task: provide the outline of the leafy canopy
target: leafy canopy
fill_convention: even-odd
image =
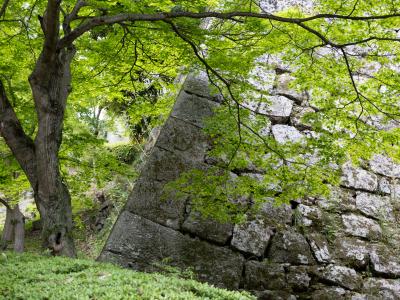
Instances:
[[[141,116],[152,116],[156,124],[161,123],[171,106],[175,93],[172,79],[179,74],[199,70],[206,71],[215,91],[224,95],[224,105],[209,122],[206,130],[215,139],[215,147],[211,153],[222,161],[212,176],[226,172],[216,180],[193,172],[178,184],[184,192],[197,194],[197,189],[207,187],[206,196],[198,198],[215,200],[211,209],[202,209],[207,213],[231,206],[232,193],[250,196],[258,203],[271,196],[283,202],[307,196],[327,195],[327,184],[338,184],[338,172],[332,172],[330,167],[349,159],[356,163],[370,158],[373,153],[383,153],[399,160],[399,129],[394,126],[399,115],[399,37],[400,19],[398,9],[400,2],[396,0],[371,1],[365,0],[344,1],[314,0],[311,8],[293,7],[272,14],[264,10],[265,4],[254,1],[130,1],[70,1],[61,2],[63,12],[71,18],[70,29],[63,28],[66,37],[74,36],[77,52],[73,64],[73,91],[69,100],[64,149],[68,148],[67,142],[85,134],[79,130],[83,121],[80,116],[99,107],[121,107],[131,123],[143,121]],[[17,1],[11,1],[0,23],[0,67],[2,79],[6,81],[9,95],[26,131],[33,137],[36,131],[36,118],[27,79],[40,52],[43,35],[36,17],[45,13],[44,1]],[[267,124],[265,117],[249,109],[246,103],[268,103],[271,92],[265,79],[255,75],[254,69],[266,73],[282,68],[294,77],[290,87],[300,93],[308,92],[308,103],[317,113],[305,116],[313,134],[303,142],[279,144],[269,135],[262,132]],[[221,180],[231,181],[230,172],[248,168],[249,164],[254,165],[265,173],[262,180],[240,178],[228,193],[220,190]],[[148,103],[149,98],[139,93],[153,84],[159,92],[157,103]],[[72,156],[78,157],[84,150],[71,147]],[[318,154],[319,160],[310,165],[308,156]],[[92,145],[93,140],[87,136],[84,140]],[[190,189],[186,183],[189,179],[193,183]]]

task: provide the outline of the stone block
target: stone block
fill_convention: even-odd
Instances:
[[[321,270],[320,277],[323,281],[326,281],[332,284],[334,284],[350,290],[356,290],[360,288],[362,283],[362,278],[354,269],[342,266],[333,265],[329,265]]]
[[[378,186],[378,177],[374,174],[368,171],[358,168],[354,168],[350,163],[346,163],[342,168],[343,173],[342,178],[342,184],[347,187],[357,189],[364,190],[372,192],[377,190]]]
[[[181,156],[188,160],[200,162],[203,162],[210,143],[208,138],[202,129],[174,117],[169,117],[163,127],[155,145],[160,148]]]
[[[326,239],[322,234],[316,233],[311,233],[307,235],[307,239],[308,241],[314,256],[318,263],[327,263],[331,261],[331,256],[327,240]]]
[[[288,121],[290,116],[292,112],[293,105],[293,101],[283,96],[272,96],[268,98],[268,102],[261,102],[258,108],[258,113],[268,116],[271,120],[277,123],[284,123]]]
[[[235,248],[241,251],[252,254],[256,256],[263,256],[270,240],[274,233],[271,227],[264,223],[264,221],[259,219],[249,221],[242,224],[235,225],[231,244]]]
[[[183,197],[178,197],[174,194],[169,193],[164,195],[164,189],[165,183],[145,178],[140,178],[136,183],[133,191],[129,197],[129,199],[125,209],[155,222],[178,230],[184,219],[185,208],[188,197],[182,196]]]
[[[283,265],[277,264],[273,264],[266,262],[252,261],[248,261],[245,265],[245,272],[244,285],[246,289],[251,290],[280,290],[286,287],[285,271]]]
[[[370,254],[370,260],[372,268],[373,273],[379,276],[387,278],[400,278],[400,259],[397,252],[390,251],[387,247],[379,247],[372,250]]]
[[[291,120],[291,124],[297,128],[303,130],[312,128],[311,124],[309,122],[305,121],[305,117],[309,114],[315,113],[314,109],[310,108],[311,107],[298,106],[294,106],[292,112]]]
[[[400,177],[400,164],[398,164],[394,163],[392,159],[386,156],[382,155],[374,155],[372,159],[370,161],[370,167],[373,172],[382,175],[389,177]]]
[[[205,218],[201,216],[198,212],[191,211],[186,219],[182,225],[183,230],[207,240],[223,245],[226,244],[232,235],[233,229],[233,225],[228,223],[222,224],[215,220],[209,218]]]
[[[384,197],[368,193],[358,193],[356,197],[356,205],[357,209],[366,215],[374,218],[383,220],[391,222],[395,221],[393,210],[389,197]]]
[[[290,142],[294,143],[299,142],[303,139],[303,136],[295,127],[287,125],[282,125],[278,124],[273,126],[272,127],[272,133],[275,139],[278,143],[283,144],[289,142]]]
[[[305,291],[309,288],[311,279],[307,271],[307,268],[303,266],[291,266],[288,268],[287,279],[288,284],[293,290],[298,291]]]
[[[347,214],[342,216],[342,220],[345,228],[345,232],[354,236],[359,237],[371,239],[378,239],[381,237],[382,231],[378,223],[375,221],[366,217],[354,214]]]
[[[267,257],[273,262],[280,263],[288,263],[296,265],[306,265],[315,263],[314,259],[311,253],[310,247],[304,236],[294,231],[287,230],[282,232],[277,233],[274,237]]]
[[[189,123],[199,127],[203,127],[205,118],[211,117],[213,114],[213,109],[219,105],[217,103],[202,97],[193,94],[189,94],[184,91],[180,91],[179,95],[171,113],[171,116],[175,117],[181,120]]]
[[[189,93],[206,98],[211,98],[209,84],[207,74],[203,73],[199,73],[201,74],[189,74],[186,78],[183,84],[183,90]]]
[[[334,241],[335,256],[341,263],[341,264],[359,269],[364,268],[368,265],[369,261],[369,254],[370,248],[366,242],[358,239],[351,238],[340,236]]]
[[[378,296],[378,299],[396,300],[400,299],[400,279],[385,279],[373,278],[369,278],[364,281],[363,287],[363,291],[369,295]]]
[[[191,269],[196,275],[198,280],[215,284],[217,286],[232,289],[238,289],[244,264],[244,259],[241,255],[226,248],[212,245],[206,242],[191,238],[169,228],[160,225],[139,216],[124,211],[120,215],[106,244],[99,258],[100,261],[106,261],[116,263],[122,266],[142,271],[159,271],[159,263],[167,261],[169,265],[183,269]]]

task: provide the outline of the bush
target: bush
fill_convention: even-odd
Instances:
[[[231,299],[255,299],[247,293],[233,292],[215,288],[208,285],[191,280],[185,280],[174,277],[157,274],[147,274],[119,268],[110,264],[98,263],[93,261],[72,259],[60,257],[49,257],[32,254],[17,255],[12,253],[1,253],[0,258],[0,299],[26,299],[30,300],[43,299],[55,299],[59,300],[68,299],[108,299],[112,300],[119,299]]]

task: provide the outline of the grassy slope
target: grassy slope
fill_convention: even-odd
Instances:
[[[254,299],[249,294],[233,292],[215,288],[192,280],[185,280],[175,277],[171,277],[158,274],[148,274],[122,269],[109,264],[98,263],[87,260],[76,260],[59,257],[52,257],[29,254],[17,255],[9,252],[0,254],[0,299],[77,299],[81,300],[88,299],[185,299]]]

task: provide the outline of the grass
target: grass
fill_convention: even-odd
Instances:
[[[19,255],[10,252],[0,253],[0,299],[27,299],[31,300],[42,299],[55,299],[59,300],[68,299],[77,299],[81,300],[90,299],[96,300],[105,299],[109,300],[124,299],[183,299],[187,300],[194,299],[256,299],[249,294],[229,291],[213,287],[209,285],[191,280],[185,280],[177,277],[137,272],[120,268],[110,264],[98,263],[90,260],[72,259],[60,257],[52,257],[29,253]]]

